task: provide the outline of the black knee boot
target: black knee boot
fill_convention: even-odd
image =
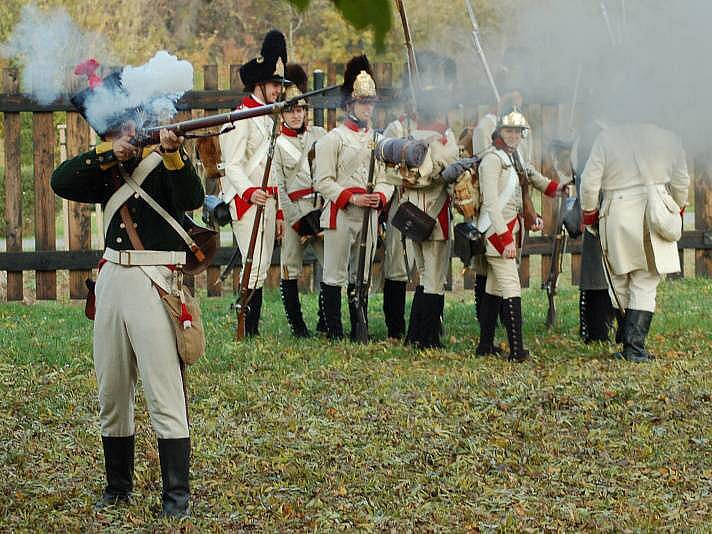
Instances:
[[[320,287],[318,299],[318,321],[316,327],[316,333],[321,334],[327,335],[327,331],[326,320],[324,310],[324,305],[323,294]]]
[[[478,321],[481,321],[481,310],[485,296],[485,292],[487,277],[484,275],[476,274],[475,281],[474,293],[475,301],[475,307],[476,317]]]
[[[343,338],[343,327],[341,317],[341,287],[337,286],[333,286],[322,283],[321,288],[321,294],[323,305],[323,310],[327,337],[332,340],[339,340]]]
[[[485,292],[481,298],[479,315],[480,333],[480,337],[478,345],[476,349],[476,355],[480,356],[492,354],[501,354],[502,350],[494,344],[494,340],[497,321],[502,305],[502,298]]]
[[[415,290],[411,306],[408,328],[405,340],[405,344],[417,344],[420,340],[420,330],[422,326],[423,302],[424,286],[418,285]]]
[[[580,303],[581,326],[580,331],[583,341],[587,343],[594,341],[608,341],[609,335],[609,331],[612,325],[612,317],[613,311],[609,295],[607,290],[581,290]]]
[[[189,515],[189,503],[190,499],[189,482],[190,438],[181,438],[179,439],[158,439],[158,446],[163,488],[162,493],[162,511],[161,516],[181,518]]]
[[[288,322],[294,336],[304,338],[310,335],[306,325],[304,321],[299,296],[297,280],[281,280],[280,285],[280,291]]]
[[[616,328],[615,341],[616,344],[622,344],[624,341],[625,323],[625,319],[623,314],[620,309],[615,309]]]
[[[386,279],[384,283],[383,296],[383,310],[389,338],[398,339],[402,338],[405,332],[405,320],[404,316],[405,312],[406,282]]]
[[[625,317],[625,326],[623,334],[623,348],[622,357],[627,360],[638,363],[650,361],[653,357],[645,348],[645,341],[649,331],[653,316],[653,312],[639,310],[627,309]]]
[[[418,348],[443,348],[440,338],[443,323],[442,318],[444,307],[444,295],[426,293],[422,293],[422,304],[420,334],[418,338],[414,343]]]
[[[100,499],[95,505],[96,510],[106,506],[129,502],[133,486],[135,435],[124,437],[114,437],[102,436],[102,441],[105,463],[105,468],[107,484]]]
[[[262,288],[255,289],[248,304],[248,308],[245,319],[245,332],[246,336],[255,336],[259,335],[259,323],[262,305]]]
[[[507,358],[511,361],[521,362],[525,360],[529,357],[529,351],[524,348],[523,343],[522,322],[521,301],[520,297],[504,298],[502,308],[505,321],[505,325],[508,335],[509,346],[510,352]]]

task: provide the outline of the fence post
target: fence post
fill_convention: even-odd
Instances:
[[[230,65],[230,73],[229,88],[233,90],[239,90],[242,86],[242,82],[239,73],[240,65],[236,64],[234,65]],[[232,282],[233,290],[236,295],[239,288],[241,268],[239,269],[235,268],[232,272]],[[237,247],[237,242],[233,233],[232,246]],[[242,264],[242,260],[240,260],[240,264]],[[237,106],[238,102],[234,105]]]
[[[221,296],[222,292],[222,288],[220,284],[216,284],[219,278],[220,271],[220,267],[208,267],[206,276],[207,296]],[[217,90],[219,87],[219,78],[217,65],[206,65],[203,67],[204,75],[204,90]],[[208,195],[217,195],[220,190],[220,184],[219,177],[209,177],[205,173],[205,193]],[[218,227],[218,247],[220,244],[220,230]],[[206,115],[211,112],[203,111]]]
[[[91,213],[92,205],[78,202],[68,201],[68,224],[65,230],[69,250],[88,250],[92,249],[91,238]],[[83,152],[87,151],[89,146],[89,127],[79,113],[73,112],[67,112],[67,157],[72,158]],[[91,276],[91,270],[69,271],[69,291],[71,299],[80,299],[86,297],[87,289],[84,281]],[[99,232],[104,231],[100,227]]]
[[[6,242],[6,251],[11,252],[22,252],[22,192],[21,169],[21,120],[20,113],[12,113],[4,112],[5,189],[5,214],[6,226],[5,230]],[[7,271],[7,301],[23,300],[23,272]],[[6,67],[3,71],[2,89],[6,94],[17,94],[19,90],[19,74],[17,69]]]
[[[325,85],[325,73],[321,70],[315,70],[313,73],[313,89],[322,89]],[[313,108],[313,123],[315,126],[324,127],[324,110]]]
[[[55,133],[53,118],[53,113],[49,112],[34,113],[32,118],[35,203],[34,213],[35,231],[35,251],[56,251],[55,202],[55,197],[50,186],[50,176],[54,167]],[[56,284],[56,271],[37,271],[36,272],[36,299],[56,300],[57,291]]]
[[[336,84],[336,65],[330,61],[327,66],[327,75],[328,85]],[[333,129],[336,125],[336,109],[327,109],[327,122],[326,129],[329,130]]]
[[[711,236],[707,239],[712,239],[712,195],[712,156],[708,155],[696,162],[697,173],[694,180],[695,200],[695,228],[704,232],[706,236]],[[712,277],[712,249],[699,249],[695,251],[695,272],[697,277]]]

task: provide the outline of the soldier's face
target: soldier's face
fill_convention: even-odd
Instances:
[[[522,130],[519,128],[515,128],[503,127],[500,131],[500,135],[505,144],[511,148],[516,149],[520,143],[522,139]]]
[[[353,105],[353,113],[355,117],[361,121],[366,122],[370,121],[372,115],[374,110],[375,104],[374,102],[368,102],[355,101]]]
[[[281,94],[282,86],[280,83],[272,82],[268,82],[258,86],[258,89],[261,89],[263,99],[266,104],[270,104],[276,102]]]
[[[306,114],[306,109],[302,106],[295,106],[290,109],[283,112],[283,117],[284,121],[288,127],[296,130],[300,129],[303,125],[305,120]]]

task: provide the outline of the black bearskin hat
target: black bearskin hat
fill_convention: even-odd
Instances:
[[[285,79],[281,74],[277,72],[277,63],[281,58],[283,67],[287,62],[287,54],[286,41],[284,36],[279,30],[272,30],[265,35],[261,50],[260,55],[241,66],[239,72],[246,91],[251,92],[258,83],[265,83],[271,81],[281,83]]]
[[[352,58],[347,64],[345,68],[343,85],[341,85],[342,107],[344,108],[355,99],[352,94],[354,90],[354,84],[358,75],[363,71],[364,71],[375,81],[370,64],[366,55],[360,55]]]
[[[296,63],[288,63],[285,68],[285,77],[303,93],[307,92],[308,76],[302,66]]]
[[[92,97],[96,96],[99,92],[108,91],[110,95],[115,95],[119,98],[126,94],[121,81],[121,71],[114,71],[103,79],[97,86],[84,89],[71,96],[70,100],[76,109],[103,140],[108,133],[118,130],[125,122],[132,120],[138,124],[141,109],[134,107],[129,108],[103,109],[107,106],[100,106],[103,113],[95,114],[89,113]]]

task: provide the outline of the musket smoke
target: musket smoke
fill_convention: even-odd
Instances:
[[[176,112],[175,104],[180,97],[193,86],[193,66],[187,61],[181,60],[165,51],[159,51],[145,64],[138,67],[126,66],[121,73],[122,88],[98,86],[86,102],[88,120],[100,128],[105,127],[110,119],[128,109],[140,109],[141,113],[139,128],[149,123],[163,122],[173,117]]]
[[[711,112],[709,105],[709,88],[712,82],[712,70],[708,67],[712,50],[712,36],[708,28],[712,15],[712,2],[705,0],[641,0],[594,2],[587,0],[547,0],[540,2],[520,2],[509,33],[508,48],[503,60],[510,74],[507,85],[520,88],[530,102],[556,103],[569,102],[574,91],[578,70],[582,65],[579,99],[588,117],[578,117],[586,121],[604,117],[610,121],[653,122],[676,131],[684,136],[689,153],[708,150]],[[618,29],[618,35],[612,40],[613,29]]]
[[[22,8],[21,17],[8,41],[0,46],[0,55],[9,59],[15,59],[22,65],[21,88],[22,92],[30,95],[40,104],[47,105],[68,92],[69,87],[68,74],[74,66],[89,55],[98,58],[102,61],[108,61],[111,57],[101,37],[96,34],[84,31],[76,25],[66,11],[60,8],[42,10],[31,4]]]

